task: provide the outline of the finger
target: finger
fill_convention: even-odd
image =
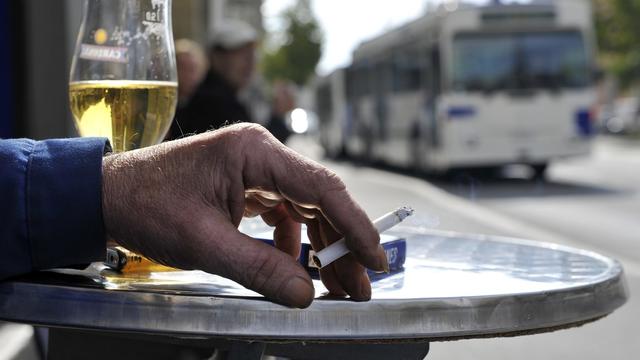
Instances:
[[[269,207],[274,207],[283,202],[285,200],[281,199],[275,199],[264,197],[259,195],[255,195],[256,200],[263,204],[264,206]]]
[[[290,217],[295,221],[299,223],[304,223],[306,224],[310,219],[306,218],[303,216],[294,208],[292,203],[288,201],[287,200],[284,204]]]
[[[320,278],[323,283],[331,295],[343,297],[347,296],[348,294],[342,287],[340,283],[338,274],[337,274],[334,266],[327,266],[319,270]]]
[[[248,217],[254,217],[269,211],[271,208],[264,205],[252,196],[248,195],[245,198],[245,207],[244,211],[243,216]]]
[[[337,231],[345,236],[347,246],[353,253],[357,260],[367,267],[382,272],[386,267],[386,257],[379,243],[379,237],[373,225],[364,212],[348,193],[342,181],[331,171],[319,164],[298,154],[280,143],[264,129],[255,126],[243,128],[247,131],[253,132],[253,136],[248,138],[252,142],[246,142],[247,147],[243,163],[243,178],[247,188],[278,192],[291,202],[307,207],[318,207]],[[256,152],[255,146],[264,146]]]
[[[296,260],[299,258],[301,247],[301,225],[290,217],[288,212],[284,204],[279,204],[278,206],[262,214],[262,218],[268,225],[275,226],[274,235],[274,241],[277,248],[290,255]]]
[[[291,203],[292,206],[295,211],[303,217],[307,219],[311,219],[315,218],[317,212],[314,208],[310,208],[304,207],[295,203]]]
[[[321,280],[331,295],[343,296],[347,295],[340,282],[333,266],[327,266],[319,270]],[[307,227],[307,235],[315,252],[322,250],[326,246],[320,234],[320,227],[317,220],[310,220],[306,223]]]
[[[326,220],[332,225],[335,230],[343,235],[346,241],[347,248],[350,250],[355,259],[368,268],[378,271],[384,271],[388,266],[386,255],[380,243],[380,238],[378,232],[364,212],[345,190],[341,189],[325,193],[320,202],[321,210]]]
[[[352,254],[347,254],[328,266],[334,269],[334,272],[343,289],[355,300],[362,301],[369,300],[371,296],[371,287],[369,279],[364,266],[358,262]],[[324,238],[324,242],[331,245],[342,237],[332,226],[328,221],[321,216],[318,216],[318,222],[321,236]]]
[[[248,288],[259,293],[276,302],[291,306],[302,308],[309,306],[314,297],[315,293],[311,279],[302,266],[285,253],[273,247],[242,234],[228,222],[217,216],[212,216],[199,228],[201,248],[193,261],[198,261],[200,269],[223,276],[235,281]]]
[[[281,195],[275,192],[258,190],[248,190],[244,193],[256,199],[265,206],[269,207],[273,207],[284,201]]]
[[[254,190],[252,191],[245,191],[245,207],[244,216],[250,217],[258,215],[268,211],[273,208],[284,202],[284,199],[278,194]]]
[[[289,218],[288,218],[278,224],[274,230],[274,239],[276,248],[290,255],[296,261],[299,259],[301,250],[301,225]]]

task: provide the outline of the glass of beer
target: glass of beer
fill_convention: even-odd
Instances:
[[[177,102],[177,73],[171,19],[171,0],[86,0],[82,24],[79,32],[72,62],[69,89],[71,110],[80,136],[109,137],[113,151],[122,152],[156,144],[163,140],[172,122]],[[106,264],[110,265],[109,254],[129,254],[118,259],[116,269],[126,273],[128,268],[135,272],[146,272],[172,269],[151,262],[140,256],[117,247],[109,249]]]
[[[157,144],[163,140],[172,122],[177,101],[177,73],[171,21],[171,0],[86,0],[84,16],[78,37],[72,62],[69,87],[70,103],[76,126],[81,136],[96,136],[109,138],[114,151],[120,152]]]

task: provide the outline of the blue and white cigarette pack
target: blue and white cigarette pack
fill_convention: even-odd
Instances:
[[[406,239],[386,234],[380,234],[380,240],[387,257],[391,275],[403,270],[404,263],[406,258]],[[319,279],[319,274],[318,269],[312,258],[315,253],[304,231],[302,237],[302,245],[299,260],[300,264],[307,270],[312,278]],[[258,234],[255,238],[273,246],[274,246],[274,241],[272,237],[272,232]],[[372,281],[385,277],[390,274],[379,274],[368,269],[368,274]]]

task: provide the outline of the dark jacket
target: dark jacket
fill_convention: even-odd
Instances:
[[[104,138],[76,138],[40,141],[26,139],[0,140],[0,279],[41,269],[70,266],[104,260],[106,242],[102,214],[102,156],[109,143]]]
[[[198,87],[189,101],[185,106],[178,108],[171,132],[171,138],[175,139],[183,136],[219,128],[224,125],[239,122],[252,122],[251,117],[245,106],[238,101],[235,90],[223,79],[213,71],[209,71],[204,80]]]
[[[183,106],[177,109],[176,116],[172,125],[169,138],[174,139],[219,128],[225,125],[241,122],[255,122],[246,106],[240,102],[234,89],[223,78],[213,71],[209,71],[203,81],[198,87],[189,101]],[[266,126],[281,142],[285,142],[290,133],[281,117],[272,114]]]

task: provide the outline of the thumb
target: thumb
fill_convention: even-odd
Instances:
[[[310,305],[315,295],[315,291],[310,277],[303,267],[290,256],[274,247],[252,238],[240,232],[230,222],[216,221],[211,230],[201,233],[220,235],[213,241],[204,241],[209,249],[201,254],[208,254],[199,261],[201,270],[223,276],[235,281],[249,289],[255,291],[276,302],[293,307],[304,308]]]

